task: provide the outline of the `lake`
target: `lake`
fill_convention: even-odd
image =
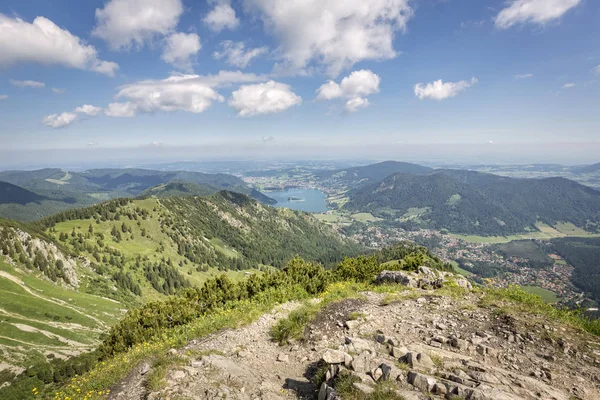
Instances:
[[[289,208],[294,210],[319,213],[327,211],[327,198],[324,192],[317,189],[312,189],[296,188],[279,191],[265,192],[264,194],[278,201],[274,206],[282,208]],[[289,198],[294,198],[301,199],[304,201],[290,201]]]

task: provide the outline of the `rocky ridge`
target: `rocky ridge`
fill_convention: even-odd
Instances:
[[[386,286],[385,293],[370,292],[326,306],[305,329],[305,339],[280,346],[269,338],[269,330],[277,321],[302,304],[286,303],[247,326],[195,341],[178,350],[172,349],[167,356],[174,361],[159,388],[149,389],[148,378],[154,370],[152,359],[141,365],[111,392],[110,399],[249,399],[367,399],[383,392],[390,399],[488,399],[492,400],[541,399],[600,399],[600,343],[596,337],[569,326],[534,315],[507,312],[486,300],[486,293],[470,289],[470,283],[462,278],[422,268],[419,273],[383,272],[377,282],[399,282],[398,286]]]

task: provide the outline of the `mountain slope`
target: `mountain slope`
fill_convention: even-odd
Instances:
[[[29,203],[38,202],[38,203],[44,200],[47,200],[48,198],[37,194],[22,188],[16,185],[11,184],[7,182],[0,182],[0,204],[10,204],[12,203],[21,205],[25,205]]]
[[[534,179],[515,179],[470,171],[452,170],[441,170],[425,175],[395,174],[379,182],[349,192],[350,200],[345,206],[349,210],[364,211],[395,218],[408,218],[410,209],[420,209],[422,225],[438,229],[447,229],[456,233],[490,235],[507,235],[535,228],[537,221],[552,225],[561,222],[571,222],[577,226],[595,230],[600,213],[600,193],[578,183],[562,178]]]
[[[349,168],[341,170],[331,171],[323,171],[315,174],[315,176],[323,180],[328,179],[355,184],[359,183],[380,181],[389,176],[396,173],[425,174],[431,172],[431,168],[409,163],[392,161],[387,161],[365,166]]]
[[[190,287],[201,287],[204,282],[216,275],[225,275],[235,282],[248,275],[260,275],[281,266],[298,254],[309,259],[329,264],[341,260],[343,256],[356,254],[360,249],[308,214],[265,206],[241,193],[221,192],[207,197],[180,197],[112,200],[89,208],[70,210],[31,225],[0,219],[0,347],[0,366],[7,365],[17,371],[32,362],[43,360],[45,354],[67,357],[94,348],[101,334],[121,318],[125,310],[150,301],[160,299]]]

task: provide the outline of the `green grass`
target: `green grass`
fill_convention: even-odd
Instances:
[[[580,235],[585,236],[590,234],[590,232],[588,232],[581,228],[576,226],[573,224],[569,222],[559,222],[556,226],[556,230],[560,232],[569,236],[576,236]]]
[[[304,332],[306,327],[317,315],[321,308],[320,304],[306,303],[298,309],[293,311],[285,318],[278,321],[270,330],[270,335],[272,339],[282,345],[287,343],[291,340],[299,340],[304,339]]]
[[[535,286],[521,286],[521,289],[526,292],[529,293],[540,296],[543,301],[547,303],[556,303],[560,300],[558,296],[554,292]]]
[[[352,217],[353,219],[359,222],[365,223],[374,222],[380,221],[381,219],[374,216],[370,213],[356,213],[358,214],[353,214]]]
[[[374,392],[370,394],[365,394],[358,390],[352,385],[356,382],[360,382],[360,378],[352,375],[346,371],[342,371],[335,380],[334,387],[339,395],[346,400],[403,400],[405,399],[396,392],[397,386],[392,382],[379,381],[374,388]]]
[[[233,258],[239,258],[239,254],[235,251],[229,248],[225,245],[221,239],[217,238],[212,238],[210,241],[215,248],[216,249],[228,257]]]

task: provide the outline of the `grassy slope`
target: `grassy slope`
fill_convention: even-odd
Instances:
[[[89,350],[98,344],[100,334],[123,316],[123,305],[115,301],[71,290],[42,279],[39,274],[27,273],[0,260],[0,346],[4,351],[0,352],[0,361],[15,366],[22,367],[28,365],[34,360],[43,359],[45,353],[50,352],[60,356],[66,356]]]

